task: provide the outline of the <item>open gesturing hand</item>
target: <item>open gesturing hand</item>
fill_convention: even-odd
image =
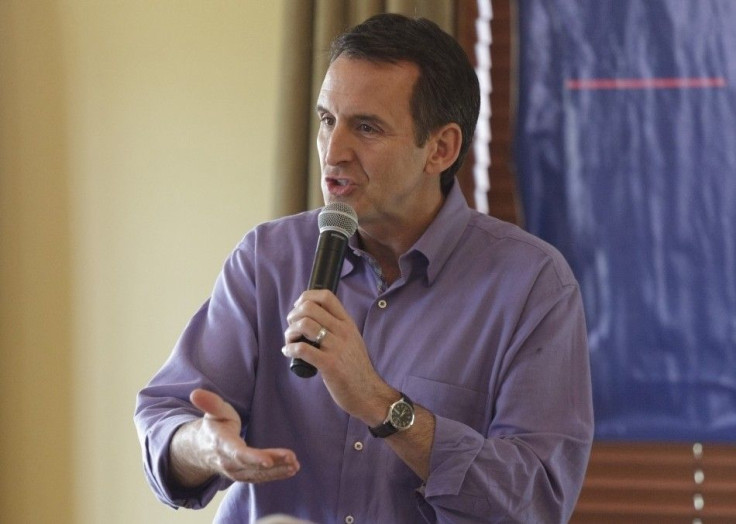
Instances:
[[[235,409],[216,394],[202,389],[197,389],[190,394],[191,403],[205,414],[201,418],[183,425],[176,433],[171,445],[171,458],[174,481],[186,488],[199,485],[215,475],[221,475],[235,481],[258,483],[288,478],[294,475],[299,469],[299,464],[293,451],[286,449],[259,449],[248,446],[240,436],[241,420]]]

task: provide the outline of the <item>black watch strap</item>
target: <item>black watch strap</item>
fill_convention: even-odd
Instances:
[[[399,431],[400,430],[391,423],[391,410],[394,405],[393,403],[389,408],[389,412],[387,418],[381,425],[374,427],[369,427],[370,432],[374,437],[381,438],[385,438]],[[403,401],[413,408],[414,406],[412,401],[405,394],[401,393],[401,398],[398,402]]]

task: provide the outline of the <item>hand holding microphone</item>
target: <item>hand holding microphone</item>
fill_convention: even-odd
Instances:
[[[357,215],[350,205],[340,202],[333,202],[325,206],[318,215],[318,222],[320,235],[313,263],[308,289],[327,289],[336,294],[336,292],[349,238],[357,231]],[[298,358],[293,358],[290,367],[291,371],[303,378],[313,377],[316,373],[316,368],[303,360]],[[319,342],[328,334],[323,327],[313,342],[303,337],[300,340],[319,348]]]

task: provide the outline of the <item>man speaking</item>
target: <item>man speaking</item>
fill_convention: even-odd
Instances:
[[[229,489],[217,514],[217,522],[247,522],[276,512],[319,523],[516,522],[567,522],[579,494],[591,446],[593,422],[585,323],[578,285],[565,261],[554,248],[518,228],[468,208],[454,176],[471,144],[479,109],[478,80],[460,45],[430,21],[380,14],[340,35],[332,44],[330,65],[315,104],[320,123],[318,143],[324,204],[345,203],[357,214],[357,232],[348,239],[335,290],[309,287],[319,236],[319,209],[261,224],[247,234],[227,260],[209,299],[190,321],[167,362],[139,394],[135,418],[141,442],[146,475],[157,496],[168,505],[196,508],[207,504],[218,490]],[[292,373],[294,360],[315,367],[316,375]]]

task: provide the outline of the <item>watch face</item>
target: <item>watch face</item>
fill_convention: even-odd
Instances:
[[[398,402],[392,408],[390,416],[390,421],[393,426],[399,430],[406,429],[412,425],[414,420],[414,410],[407,402]]]

